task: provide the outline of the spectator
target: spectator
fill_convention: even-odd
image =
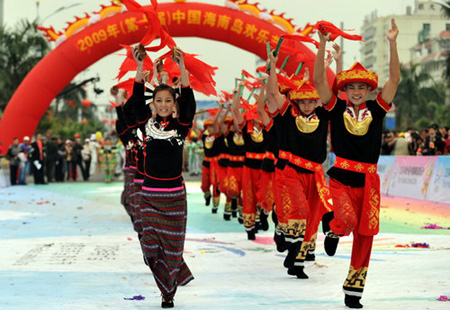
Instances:
[[[402,133],[399,133],[397,139],[396,137],[392,155],[401,156],[409,155],[408,142],[405,137],[405,133],[401,132]]]
[[[381,147],[381,155],[391,155],[392,151],[394,147],[395,141],[393,132],[387,132],[384,137]]]
[[[19,145],[19,138],[15,137],[13,140],[13,144],[11,145],[10,146],[7,152],[6,157],[9,161],[10,163],[10,179],[11,185],[16,185],[17,183],[17,174],[19,167],[20,162],[19,155],[20,151],[21,153],[21,149]]]
[[[73,159],[73,146],[72,141],[68,139],[65,143],[65,170],[67,174],[67,180],[71,180],[69,179],[76,180],[73,173],[76,173],[76,164],[74,164]]]
[[[24,185],[26,185],[26,177],[30,172],[30,162],[28,159],[30,151],[30,139],[28,136],[24,136],[23,141],[20,145],[21,148],[23,152],[24,158],[21,158],[20,171],[19,180],[19,184]]]
[[[66,164],[65,166],[66,149],[62,139],[61,138],[57,138],[56,142],[58,149],[57,153],[57,157],[55,167],[55,180],[58,182],[62,182],[64,181],[65,169]]]
[[[444,141],[445,147],[444,154],[446,155],[450,155],[450,127],[445,127],[446,131],[446,134],[444,136]]]
[[[32,144],[31,142],[31,147],[28,159],[31,161],[31,169],[33,173],[34,179],[34,184],[47,184],[44,179],[44,163],[45,155],[44,144],[42,138],[42,134],[37,132],[35,140]]]
[[[445,145],[440,134],[438,130],[438,126],[436,125],[431,125],[428,129],[428,136],[425,140],[424,149],[423,147],[422,153],[423,155],[427,155],[431,156],[436,155],[441,155],[444,153],[444,149]]]
[[[73,180],[76,181],[77,179],[77,166],[79,166],[83,177],[84,175],[84,168],[82,164],[82,154],[81,154],[83,147],[80,142],[80,135],[75,133],[74,137],[75,141],[74,141],[72,150],[73,154],[72,153],[73,173]]]
[[[55,180],[55,168],[58,157],[58,149],[57,140],[56,138],[49,135],[50,136],[47,136],[48,139],[46,145],[46,170],[47,182],[54,182]]]
[[[99,151],[101,147],[99,143],[97,142],[95,133],[94,135],[93,133],[90,138],[90,146],[92,151],[91,154],[91,158],[90,175],[92,175],[96,173],[98,171],[100,171],[100,167],[98,165],[99,157]]]
[[[92,157],[92,150],[90,145],[90,141],[89,139],[85,139],[85,143],[81,152],[82,159],[84,168],[83,171],[83,180],[86,181],[89,179],[90,175],[90,168]]]

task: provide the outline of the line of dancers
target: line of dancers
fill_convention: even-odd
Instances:
[[[377,172],[377,163],[380,151],[383,119],[389,110],[400,80],[400,73],[396,42],[398,30],[394,20],[387,35],[390,45],[389,78],[374,100],[368,100],[371,91],[377,90],[378,76],[357,62],[349,70],[341,71],[341,48],[334,44],[337,73],[334,85],[330,86],[325,73],[333,57],[324,55],[329,33],[319,31],[320,41],[311,82],[307,69],[303,75],[287,77],[277,70],[277,50],[270,51],[263,75],[253,87],[260,90],[253,97],[254,105],[242,98],[243,78],[213,118],[206,121],[202,133],[195,126],[195,99],[189,82],[192,77],[186,69],[185,60],[186,54],[177,47],[173,48],[170,55],[179,68],[179,77],[168,86],[161,59],[154,61],[153,78],[144,68],[147,55],[143,48],[133,47],[130,51],[137,68],[131,96],[113,90],[118,118],[117,131],[126,148],[125,181],[122,202],[139,237],[145,263],[149,266],[162,295],[162,308],[174,307],[173,298],[179,285],[185,285],[194,278],[183,259],[187,209],[186,190],[181,173],[183,146],[191,128],[203,142],[205,157],[202,174],[202,189],[207,207],[212,204],[212,213],[218,213],[221,192],[226,196],[223,218],[227,220],[237,217],[244,227],[249,240],[255,240],[258,229],[269,230],[268,218],[271,212],[276,225],[274,238],[278,252],[288,252],[283,263],[289,275],[302,279],[309,278],[305,272],[305,260],[314,260],[318,227],[321,221],[325,237],[325,252],[331,256],[335,254],[340,237],[353,233],[353,246],[350,268],[343,286],[346,307],[363,308],[360,302],[366,280],[373,240],[379,229],[380,183]],[[328,130],[331,135],[331,144],[337,160],[328,172],[330,183],[326,182],[322,165],[326,157]],[[146,83],[152,84],[152,89],[146,87]]]

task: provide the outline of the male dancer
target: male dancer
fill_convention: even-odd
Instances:
[[[330,87],[324,75],[324,56],[326,43],[328,36],[319,32],[320,43],[315,62],[314,81],[322,102],[327,110],[331,111],[331,140],[336,159],[334,166],[328,172],[330,179],[330,188],[333,200],[334,217],[329,224],[332,232],[338,236],[346,236],[353,232],[353,245],[350,269],[343,286],[346,306],[350,308],[362,308],[361,299],[366,279],[374,236],[379,232],[380,182],[377,172],[377,164],[380,152],[383,120],[391,105],[400,81],[400,68],[396,41],[399,31],[394,19],[391,19],[391,28],[386,35],[390,45],[389,78],[375,100],[366,100],[369,93],[377,88],[378,78],[374,72],[368,71],[359,63],[355,63],[349,70],[340,72],[336,77],[336,88],[346,93],[348,101],[340,100]],[[325,249],[328,254],[334,255],[338,242],[326,242],[333,238],[326,238]]]

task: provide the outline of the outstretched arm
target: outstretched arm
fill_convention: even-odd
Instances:
[[[390,52],[390,56],[389,71],[390,75],[388,80],[385,84],[382,90],[381,96],[383,100],[387,103],[391,103],[395,96],[398,86],[400,82],[400,66],[397,48],[397,41],[396,41],[399,31],[394,18],[391,18],[391,29],[388,30],[387,39],[389,40]]]
[[[186,69],[183,55],[183,51],[178,47],[174,47],[173,50],[174,54],[174,58],[175,60],[178,64],[180,68],[181,77],[180,78],[182,87],[186,87],[190,85],[189,79],[189,75]]]
[[[274,113],[277,109],[281,109],[285,101],[285,97],[280,93],[279,89],[278,80],[276,72],[276,64],[279,57],[274,55],[273,50],[269,55],[269,63],[271,67],[270,70],[269,77],[267,85],[267,97],[271,99],[271,102],[276,104],[276,109],[274,110],[275,106],[269,104],[269,112]]]
[[[240,110],[240,94],[239,89],[235,89],[234,91],[234,95],[232,103],[232,113],[233,117],[237,123],[238,125],[242,125],[244,121],[244,118]]]
[[[254,97],[257,101],[257,111],[260,116],[264,126],[267,126],[271,120],[268,114],[266,113],[265,108],[265,103],[266,95],[265,97],[266,89],[266,85],[263,83],[261,83],[261,88],[259,94]]]
[[[324,65],[325,49],[327,40],[327,36],[322,35],[319,31],[320,41],[318,51],[316,56],[313,77],[316,88],[319,94],[320,99],[323,104],[328,104],[331,99],[333,94],[331,89],[325,76],[325,63]]]

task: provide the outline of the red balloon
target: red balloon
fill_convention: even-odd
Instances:
[[[83,101],[81,102],[84,107],[89,107],[93,104],[92,103],[90,100],[86,99],[83,99],[85,100],[81,100]]]
[[[106,124],[110,121],[109,120],[105,118],[104,120],[103,118],[103,123]]]
[[[140,22],[143,18],[142,13],[126,11],[104,19],[85,28],[71,36],[55,48],[36,65],[27,75],[12,97],[4,111],[3,117],[0,123],[0,141],[7,145],[16,136],[31,136],[53,100],[73,79],[76,75],[104,57],[121,49],[120,44],[130,45],[141,41],[148,29]],[[239,11],[220,6],[202,3],[171,3],[160,3],[158,8],[161,25],[174,37],[198,37],[227,43],[255,54],[263,59],[267,59],[266,42],[276,43],[281,35],[287,33],[275,25],[249,14]],[[291,40],[285,40],[283,46],[297,49],[308,58],[314,59],[315,55],[304,43]],[[293,60],[288,62],[285,71],[289,74],[294,73],[299,63]],[[334,79],[334,73],[329,69],[327,74],[331,86]],[[313,74],[313,62],[307,62],[304,66]],[[280,64],[286,58],[287,54],[281,50],[279,54]],[[203,53],[201,49],[189,52]]]

